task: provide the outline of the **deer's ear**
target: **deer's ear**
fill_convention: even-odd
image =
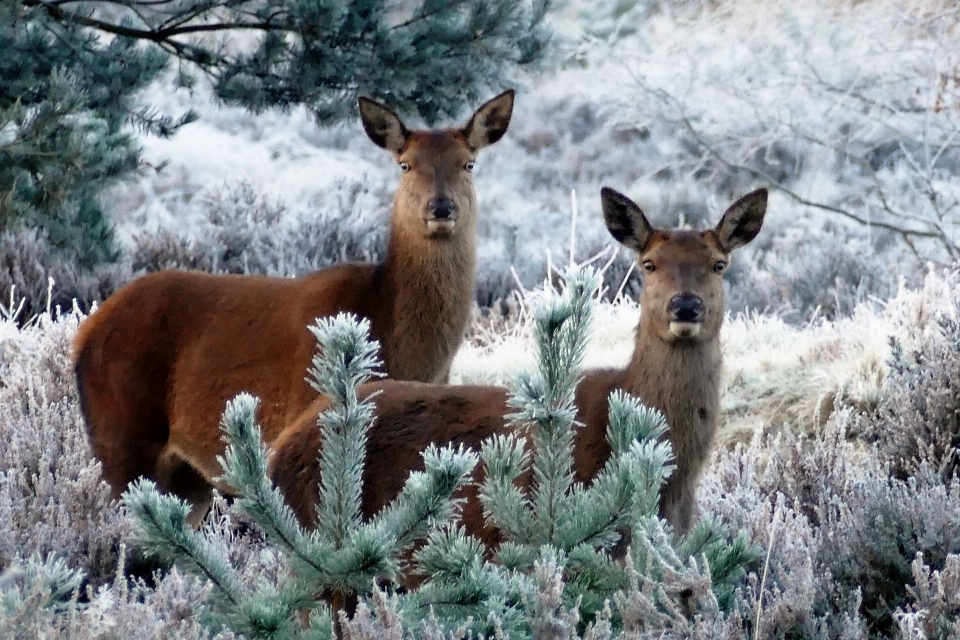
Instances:
[[[467,140],[468,145],[475,151],[493,144],[503,137],[506,132],[510,122],[514,103],[515,91],[511,89],[504,92],[483,104],[473,115],[461,131]]]
[[[761,189],[745,195],[729,207],[716,227],[715,231],[722,247],[725,251],[730,252],[747,244],[757,236],[762,226],[767,206],[768,189]]]
[[[410,132],[398,116],[389,108],[369,98],[359,96],[358,105],[363,126],[368,136],[375,144],[396,154],[402,150],[410,136]]]
[[[638,252],[643,250],[654,230],[639,207],[632,200],[615,190],[604,186],[601,191],[602,208],[607,229],[618,242]]]

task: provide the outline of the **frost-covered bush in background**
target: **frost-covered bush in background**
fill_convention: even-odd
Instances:
[[[74,303],[85,312],[138,275],[164,269],[193,269],[216,273],[253,274],[293,277],[346,261],[377,261],[384,257],[390,196],[379,185],[341,179],[323,199],[290,211],[281,199],[273,200],[254,190],[249,183],[226,184],[199,194],[183,207],[194,217],[187,222],[161,222],[133,233],[128,251],[116,262],[84,269],[56,252],[45,238],[33,230],[4,231],[0,237],[0,291],[4,292],[3,308],[10,307],[10,292],[19,309],[18,320],[24,323],[49,308],[71,309]]]
[[[198,196],[192,204],[202,215],[193,233],[182,230],[182,225],[170,224],[154,232],[144,231],[134,236],[131,257],[133,269],[138,272],[165,269],[196,269],[217,273],[256,274],[291,276],[301,275],[344,261],[377,261],[382,259],[386,244],[389,194],[358,181],[340,181],[322,202],[312,202],[295,213],[289,213],[281,200],[272,200],[257,192],[247,182],[226,186]]]
[[[892,348],[890,371],[882,400],[875,414],[864,420],[863,430],[877,440],[881,456],[890,463],[893,472],[900,478],[916,475],[924,467],[932,468],[947,482],[956,481],[960,466],[960,281],[955,274],[946,276],[938,288],[943,304],[938,311],[921,320],[923,324],[913,331],[890,337]]]
[[[734,2],[698,3],[650,15],[636,38],[616,40],[609,48],[621,63],[608,63],[617,80],[612,96],[615,122],[645,139],[645,182],[693,185],[709,198],[739,193],[760,181],[780,190],[770,225],[764,228],[769,245],[754,247],[755,263],[770,273],[782,294],[776,297],[802,313],[815,307],[839,313],[831,296],[882,295],[896,283],[897,272],[922,271],[925,260],[952,261],[960,257],[960,163],[960,104],[953,52],[957,49],[956,15],[937,0],[882,0],[840,4],[815,1]],[[798,259],[799,268],[826,264],[798,278],[775,262]],[[827,255],[820,254],[827,239]]]
[[[921,282],[924,269],[902,271],[905,263],[893,261],[897,247],[871,245],[865,234],[825,220],[822,226],[812,224],[782,229],[773,236],[761,237],[753,252],[732,260],[728,278],[728,309],[734,313],[752,310],[763,313],[773,313],[793,323],[806,321],[820,316],[830,318],[849,316],[858,304],[873,299],[888,300],[904,281],[915,287]]]
[[[71,257],[66,257],[51,245],[43,235],[32,229],[5,230],[0,235],[0,305],[10,313],[19,308],[18,321],[25,322],[47,310],[61,309],[67,311],[73,308],[74,300],[81,310],[88,311],[96,301],[101,301],[133,276],[127,262],[101,264],[89,269],[81,268]]]
[[[613,0],[609,2],[584,4],[578,7],[578,15],[585,31],[591,36],[607,40],[617,40],[635,36],[643,26],[643,21],[660,8],[661,0]]]

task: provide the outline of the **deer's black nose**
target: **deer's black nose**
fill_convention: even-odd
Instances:
[[[456,205],[453,200],[446,198],[431,198],[427,204],[427,209],[432,216],[438,220],[446,220],[452,217],[456,211]]]
[[[674,321],[679,322],[700,322],[702,318],[704,305],[702,299],[698,296],[688,292],[684,292],[673,297],[668,306],[668,312]]]

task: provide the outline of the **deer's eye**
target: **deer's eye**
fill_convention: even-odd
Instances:
[[[464,165],[464,169],[469,172],[472,172],[475,166],[475,164],[473,161],[469,161]]]
[[[409,171],[411,167],[410,167],[409,163],[402,161],[398,164],[403,172],[407,172]]]
[[[649,260],[647,260],[642,263],[644,270],[649,273],[655,272],[656,268],[653,262]]]
[[[716,262],[713,267],[713,271],[716,273],[722,273],[727,266],[727,262],[721,260]]]

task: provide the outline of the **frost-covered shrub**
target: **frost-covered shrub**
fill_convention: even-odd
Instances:
[[[814,317],[834,318],[851,315],[857,305],[872,298],[886,300],[894,296],[900,284],[920,285],[923,269],[902,272],[901,254],[896,243],[883,233],[868,234],[826,221],[821,224],[811,221],[781,228],[760,240],[752,252],[730,262],[728,307],[732,313],[751,310],[768,313],[773,312],[791,322],[805,322]]]
[[[24,322],[49,309],[54,310],[58,307],[66,311],[72,309],[74,299],[81,310],[89,310],[94,303],[103,299],[132,277],[129,266],[124,263],[101,264],[91,269],[83,269],[72,259],[66,257],[53,248],[47,240],[35,230],[22,228],[17,230],[4,230],[0,236],[0,306],[20,308],[18,320]]]
[[[949,555],[960,552],[960,490],[956,484],[950,489],[938,481],[936,475],[929,472],[908,482],[886,477],[877,469],[863,478],[849,479],[844,492],[835,487],[828,499],[821,498],[820,509],[823,515],[817,534],[822,541],[818,558],[819,570],[832,577],[832,584],[824,590],[828,600],[860,589],[860,609],[872,633],[890,634],[893,629],[892,614],[906,603],[912,576],[911,561],[919,555],[932,569],[942,570]]]
[[[915,475],[922,466],[930,466],[938,472],[945,482],[949,482],[960,469],[960,288],[960,278],[955,274],[945,278],[942,305],[927,322],[926,328],[914,325],[916,336],[906,331],[890,337],[892,348],[889,373],[883,399],[875,415],[864,421],[864,431],[878,442],[881,454],[897,477],[904,478]]]
[[[118,511],[109,487],[101,477],[100,466],[93,458],[77,400],[73,367],[68,355],[69,345],[80,317],[73,313],[51,317],[46,315],[11,339],[0,339],[0,470],[0,567],[21,562],[33,555],[40,557],[55,554],[86,574],[91,584],[98,585],[113,576],[119,542],[129,533],[128,520]],[[0,337],[12,330],[9,322],[0,326]]]
[[[895,613],[909,603],[914,576],[913,562],[919,557],[931,571],[943,571],[951,554],[960,552],[960,486],[947,486],[928,468],[906,482],[889,476],[882,462],[860,442],[845,438],[853,423],[850,410],[838,410],[813,438],[789,430],[764,443],[721,454],[717,469],[703,488],[704,509],[744,528],[770,550],[769,565],[748,578],[741,602],[750,620],[755,616],[761,581],[764,586],[760,632],[771,637],[889,637],[895,629]]]
[[[257,192],[249,183],[240,183],[207,193],[198,199],[203,217],[191,233],[179,227],[167,227],[153,233],[144,232],[135,236],[131,259],[135,270],[148,272],[163,269],[195,269],[217,273],[258,274],[290,276],[301,275],[341,261],[376,261],[383,257],[388,229],[389,196],[358,181],[340,183],[327,200],[310,203],[293,215],[282,201],[275,201]]]
[[[657,179],[696,179],[711,194],[739,193],[759,179],[778,190],[793,220],[818,216],[895,235],[902,258],[921,264],[917,257],[954,261],[958,255],[957,232],[960,221],[957,132],[958,85],[952,56],[958,45],[955,16],[943,10],[942,0],[873,0],[866,2],[726,1],[694,4],[649,16],[635,39],[617,41],[611,48],[622,65],[610,65],[610,73],[622,72],[608,94],[615,105],[616,123],[644,134],[659,153]]]
[[[792,435],[788,440],[771,443],[769,439],[759,437],[747,446],[739,445],[731,451],[721,451],[701,487],[699,499],[703,513],[716,515],[736,529],[742,530],[762,547],[765,555],[743,580],[736,598],[740,621],[739,632],[747,637],[807,638],[866,638],[864,622],[859,612],[856,593],[832,593],[836,601],[828,601],[822,591],[830,586],[830,577],[822,574],[817,555],[820,545],[816,525],[807,513],[813,511],[790,493],[783,493],[777,488],[800,487],[800,494],[811,480],[793,477],[807,473],[784,464],[790,478],[783,478],[781,469],[772,460],[782,444],[787,450],[799,439]],[[824,455],[841,455],[833,447],[825,447]]]
[[[185,576],[174,570],[150,586],[142,580],[128,581],[119,571],[112,584],[96,588],[89,586],[77,588],[83,573],[75,572],[70,576],[62,563],[49,561],[43,564],[30,562],[17,584],[7,588],[0,587],[0,636],[7,638],[70,638],[74,640],[112,640],[116,638],[135,638],[147,640],[164,640],[171,638],[186,640],[234,640],[235,636],[229,633],[212,635],[202,627],[193,605],[209,591],[209,586],[190,576]],[[63,587],[58,590],[50,585]]]
[[[584,28],[590,35],[601,38],[615,40],[636,35],[643,20],[659,8],[660,0],[616,0],[605,3],[591,3],[579,8],[579,19]]]
[[[960,638],[960,555],[950,554],[941,570],[932,570],[919,555],[912,564],[913,574],[913,585],[908,589],[912,601],[908,607],[895,615],[903,638]]]

